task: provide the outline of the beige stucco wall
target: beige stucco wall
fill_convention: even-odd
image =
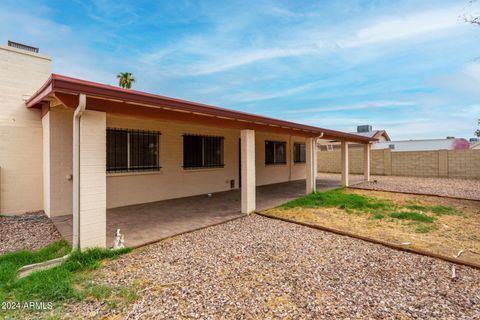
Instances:
[[[44,209],[47,215],[53,217],[72,213],[72,132],[73,110],[60,107],[50,108],[52,109],[42,118],[44,137],[44,165]]]
[[[230,190],[230,180],[235,180],[235,188],[238,188],[239,177],[238,154],[240,131],[236,129],[228,129],[159,121],[129,118],[111,115],[107,115],[107,127],[152,130],[160,131],[160,162],[161,170],[157,172],[108,174],[107,179],[107,207],[111,208],[133,204],[143,203],[188,196]],[[292,137],[261,132],[255,132],[256,150],[256,185],[262,185],[305,178],[305,164],[293,164],[293,141],[304,142],[304,137]],[[224,136],[224,160],[225,166],[221,168],[186,170],[182,169],[183,161],[183,136],[186,133]],[[265,165],[264,140],[287,141],[287,165]]]
[[[432,177],[473,178],[480,178],[480,150],[453,150],[421,151],[393,152],[389,149],[381,149],[377,150],[371,150],[371,173],[375,175],[388,175],[409,176]],[[336,150],[334,151],[322,151],[318,152],[318,172],[340,173],[340,152]],[[363,165],[362,150],[358,149],[352,149],[349,151],[350,159],[349,167],[351,173],[356,174],[363,173]]]
[[[293,159],[293,146],[294,142],[300,142],[305,143],[305,138],[285,135],[262,132],[256,132],[256,178],[256,182],[257,186],[302,179],[305,179],[306,173],[305,164],[294,164]],[[286,155],[288,164],[265,165],[265,140],[280,141],[285,141],[287,148]]]
[[[43,143],[42,138],[42,123],[39,110],[26,109],[24,102],[49,78],[51,71],[51,61],[48,57],[13,48],[0,46],[0,180],[0,214],[16,214],[43,209],[43,180],[42,173],[43,169],[42,152]]]

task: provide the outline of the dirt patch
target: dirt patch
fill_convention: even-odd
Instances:
[[[289,209],[277,208],[265,211],[267,214],[326,227],[363,236],[397,245],[405,244],[409,247],[447,256],[455,256],[463,249],[459,259],[480,264],[480,203],[476,201],[461,200],[426,196],[421,196],[374,191],[348,189],[347,193],[360,195],[392,201],[396,204],[413,208],[432,207],[441,209],[450,208],[455,209],[455,214],[444,214],[428,215],[434,218],[433,222],[426,222],[396,218],[383,214],[374,215],[370,214],[352,213],[340,208],[293,208]]]
[[[16,216],[0,216],[0,254],[15,251],[21,249],[30,249],[34,250],[44,247],[52,242],[61,239],[61,236],[51,220],[45,215],[43,211],[39,211]]]

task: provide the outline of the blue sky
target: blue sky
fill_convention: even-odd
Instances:
[[[54,72],[104,83],[116,84],[115,75],[121,71],[131,71],[136,78],[135,89],[186,99],[338,130],[354,131],[357,124],[372,124],[376,129],[385,128],[393,139],[442,138],[448,135],[468,138],[473,136],[480,113],[480,28],[462,22],[462,15],[480,12],[478,4],[469,5],[468,0],[436,1],[209,1],[18,1],[2,0],[0,4],[0,41],[3,45],[9,39],[40,47],[41,52],[52,56]]]

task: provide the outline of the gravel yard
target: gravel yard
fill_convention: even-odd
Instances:
[[[138,289],[138,300],[125,309],[120,308],[112,309],[97,300],[83,301],[66,308],[67,316],[88,316],[95,318],[120,312],[122,318],[166,319],[185,318],[217,319],[310,318],[414,318],[471,319],[480,317],[480,270],[456,266],[457,279],[450,279],[452,264],[439,260],[389,249],[385,247],[285,222],[253,215],[220,225],[176,237],[139,249],[106,264],[96,275],[94,282],[116,286],[135,285]]]
[[[467,179],[445,178],[417,177],[389,176],[371,176],[372,182],[361,182],[361,176],[355,175],[351,175],[350,179],[352,183],[351,187],[362,188],[374,190],[386,191],[403,192],[434,195],[455,197],[476,200],[480,200],[480,179]],[[336,179],[340,180],[340,174],[330,174],[320,173],[317,179],[328,179],[326,180]]]
[[[61,237],[51,220],[46,217],[43,211],[16,216],[0,216],[0,254],[21,249],[39,249],[49,244],[54,241],[61,239]]]

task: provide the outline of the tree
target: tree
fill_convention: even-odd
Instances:
[[[480,138],[480,129],[478,129],[475,131],[475,135]],[[480,127],[480,119],[478,119],[478,124]]]
[[[122,88],[131,89],[132,85],[135,81],[135,80],[130,72],[121,72],[117,75],[117,79],[119,79],[119,86]]]
[[[463,20],[468,23],[470,23],[474,25],[480,26],[480,16],[477,16],[474,14],[465,13],[463,16]],[[469,0],[468,3],[468,7],[470,7],[470,9],[476,4],[474,3],[478,3],[477,0]]]

